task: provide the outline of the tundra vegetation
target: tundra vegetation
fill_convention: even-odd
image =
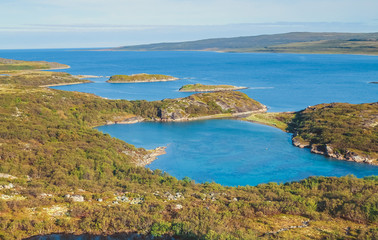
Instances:
[[[234,52],[253,52],[276,53],[293,53],[350,54],[378,55],[378,33],[340,33],[302,32],[291,32],[291,33],[251,36],[227,38],[217,38],[183,42],[169,43],[160,43],[120,47],[109,50],[130,51],[211,51]]]
[[[0,77],[0,196],[0,239],[17,239],[54,233],[110,235],[116,233],[138,233],[142,236],[154,236],[164,238],[174,237],[178,239],[268,239],[276,238],[295,239],[378,239],[378,178],[374,176],[360,179],[353,176],[339,177],[311,177],[297,182],[261,184],[257,186],[228,187],[213,183],[199,184],[187,177],[179,180],[160,170],[153,171],[135,164],[148,152],[91,128],[107,121],[137,115],[146,118],[158,118],[159,110],[168,103],[162,101],[152,102],[142,101],[108,100],[89,94],[55,90],[41,87],[55,81],[54,74],[48,75],[32,84],[26,74]],[[211,100],[218,95],[205,94],[191,96],[193,101],[204,101],[207,111],[223,112],[222,108]],[[242,103],[248,99],[245,95],[229,93],[223,100],[232,100],[236,95],[235,107],[243,108]],[[174,103],[181,105],[180,99]]]
[[[67,65],[53,62],[39,61],[28,61],[16,60],[10,59],[0,58],[0,71],[4,71],[5,70],[9,71],[14,70],[30,70],[41,69],[39,70],[46,69],[56,69],[69,68],[69,66]]]
[[[358,156],[369,159],[371,164],[378,165],[378,102],[373,103],[355,104],[341,103],[321,104],[309,107],[301,111],[293,113],[267,113],[253,114],[245,119],[274,126],[294,134],[293,142],[304,147],[311,147],[313,152],[319,151],[319,152],[330,155],[327,151],[332,151],[332,157],[338,157],[341,159],[354,160],[347,157]]]

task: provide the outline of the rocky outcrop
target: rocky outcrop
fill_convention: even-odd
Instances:
[[[84,196],[80,195],[73,195],[67,194],[64,196],[65,198],[66,199],[73,202],[83,202],[85,201]]]
[[[145,152],[141,152],[136,150],[132,150],[130,149],[122,151],[122,153],[132,156],[132,158],[137,166],[145,166],[153,162],[157,157],[161,155],[166,154],[166,150],[165,152],[166,147],[157,147],[157,148],[152,150],[148,150]]]
[[[17,179],[17,177],[4,173],[0,173],[0,178],[13,179]]]
[[[132,117],[128,117],[124,118],[120,117],[115,118],[112,120],[108,120],[106,121],[106,125],[121,124],[132,124],[140,122],[143,122],[145,119],[142,117],[138,116],[134,116]]]
[[[309,148],[310,146],[310,144],[308,142],[304,141],[298,136],[296,135],[298,134],[294,134],[292,138],[292,144],[297,147],[302,148]]]
[[[285,228],[282,228],[276,231],[266,232],[268,233],[263,234],[263,236],[270,235],[275,235],[281,232],[288,231],[292,229],[303,228],[309,227],[310,225],[310,220],[302,222],[302,225],[289,226]]]
[[[348,150],[347,149],[345,153],[341,153],[337,151],[336,151],[328,144],[311,144],[305,141],[304,141],[294,134],[292,138],[292,144],[297,147],[302,148],[309,148],[312,153],[324,155],[328,157],[333,158],[340,160],[351,161],[361,163],[366,163],[376,165],[378,165],[376,162],[378,160],[369,156],[365,155],[364,156],[353,151]]]
[[[375,162],[377,160],[368,156],[364,156],[355,152],[348,150],[347,149],[345,153],[341,153],[337,151],[336,151],[329,145],[328,144],[320,145],[313,144],[312,146],[311,144],[311,152],[313,153],[325,155],[325,156],[341,160],[351,161],[361,163],[365,163],[377,165]]]

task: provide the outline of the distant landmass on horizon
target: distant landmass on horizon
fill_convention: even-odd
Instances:
[[[269,52],[276,53],[318,53],[351,54],[361,54],[378,55],[378,32],[374,33],[347,33],[325,32],[293,32],[291,33],[254,36],[250,36],[227,38],[216,38],[193,41],[166,43],[159,43],[119,47],[115,48],[105,49],[102,50],[121,51],[209,51],[232,52],[261,52],[265,53]]]

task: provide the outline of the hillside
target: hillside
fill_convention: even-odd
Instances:
[[[0,58],[0,71],[5,70],[23,70],[44,69],[62,69],[70,67],[67,65],[53,62],[39,61],[30,61],[14,60],[10,59]]]
[[[246,94],[239,92],[225,91],[227,92],[198,93],[185,98],[173,99],[166,99],[162,101],[158,111],[158,119],[154,120],[167,121],[182,121],[213,118],[216,117],[227,117],[248,115],[253,112],[264,112],[268,109],[264,105],[248,97]]]
[[[279,52],[310,53],[340,53],[363,54],[378,54],[378,46],[377,41],[378,37],[378,33],[322,33],[300,32],[295,32],[291,33],[254,36],[209,39],[194,41],[170,43],[161,43],[119,47],[110,50],[137,51],[214,51],[237,52]]]
[[[189,178],[179,180],[159,170],[152,171],[146,168],[137,166],[151,151],[136,147],[91,128],[95,126],[137,116],[152,120],[163,116],[160,112],[167,112],[169,120],[171,110],[182,110],[187,114],[196,114],[237,113],[261,108],[261,104],[238,92],[230,92],[222,95],[207,93],[193,95],[186,98],[152,102],[142,101],[109,100],[90,94],[61,91],[40,87],[55,81],[56,76],[51,74],[31,84],[26,73],[13,76],[2,76],[6,81],[0,82],[0,239],[22,239],[28,237],[55,233],[108,235],[117,233],[126,234],[140,234],[139,238],[157,236],[170,240],[172,236],[178,239],[270,239],[274,238],[293,239],[377,239],[378,218],[377,205],[378,180],[376,176],[359,179],[352,176],[338,178],[312,177],[296,182],[282,184],[272,183],[259,185],[255,187],[225,187],[215,183],[197,184]],[[192,113],[191,106],[200,111]]]
[[[307,108],[301,111],[294,113],[276,113],[254,114],[246,118],[248,120],[268,124],[293,133],[293,145],[303,148],[311,148],[311,152],[342,160],[353,161],[378,165],[378,103],[362,104],[334,103],[329,104],[321,104]]]

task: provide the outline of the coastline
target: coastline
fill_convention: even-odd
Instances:
[[[258,110],[252,111],[243,112],[231,114],[232,113],[226,114],[218,114],[206,116],[196,117],[191,118],[173,119],[169,120],[165,119],[158,119],[146,120],[145,118],[138,116],[133,116],[129,118],[126,118],[120,121],[107,121],[105,125],[126,124],[133,124],[146,121],[147,122],[187,122],[192,121],[209,120],[213,119],[232,118],[239,119],[247,116],[253,113],[258,113],[265,112],[268,108],[263,104],[263,108]],[[144,167],[150,164],[154,161],[160,156],[166,154],[165,149],[168,147],[158,147],[152,150],[146,150],[149,152],[139,161],[135,165]]]
[[[67,69],[71,68],[71,67],[67,65],[68,66],[62,67],[53,68],[45,69],[34,69],[32,70],[42,71],[57,70]]]
[[[105,76],[88,75],[73,75],[73,77],[75,77],[79,79],[94,78],[101,78]]]
[[[211,92],[228,91],[234,91],[239,90],[248,89],[248,87],[235,87],[233,88],[222,88],[206,89],[201,89],[185,90],[179,90],[179,92]]]
[[[296,138],[297,134],[290,132],[285,129],[283,129],[272,123],[259,121],[255,120],[250,120],[243,118],[241,120],[273,127],[279,129],[284,132],[292,134],[291,139],[292,145],[299,148],[308,148],[312,154],[317,154],[322,155],[329,158],[337,160],[353,162],[367,164],[371,165],[378,166],[378,162],[373,162],[373,159],[369,159],[367,156],[363,156],[355,152],[351,151],[347,149],[345,154],[341,154],[334,151],[332,147],[326,144],[324,145],[312,145],[308,143],[304,143],[300,141]]]
[[[38,87],[49,87],[60,86],[71,85],[82,84],[87,83],[91,83],[91,81],[87,82],[81,82],[65,83],[60,83],[56,84],[42,85]]]
[[[366,56],[378,56],[378,53],[373,53],[369,54],[365,53],[353,53],[331,52],[305,52],[307,51],[299,52],[282,52],[260,51],[244,51],[226,50],[228,49],[222,50],[203,49],[201,50],[170,50],[168,51],[177,52],[204,52],[225,53],[241,53],[239,54],[247,53],[266,54],[264,53],[271,54],[308,54],[315,55],[313,54],[324,55],[347,55]],[[110,49],[92,49],[87,50],[76,50],[79,51],[105,51],[114,52],[118,51],[135,52],[150,52],[167,51],[165,50],[130,50]]]
[[[263,105],[263,108],[258,110],[244,112],[236,113],[226,113],[210,115],[206,116],[192,117],[188,118],[170,119],[153,119],[149,120],[139,116],[133,116],[120,121],[106,121],[105,125],[126,124],[133,124],[141,122],[187,122],[192,121],[209,120],[213,119],[232,118],[239,119],[247,116],[254,113],[262,113],[266,111],[267,109],[265,105]]]
[[[166,154],[166,151],[165,151],[167,147],[163,146],[164,147],[158,147],[152,150],[147,150],[149,153],[143,157],[142,161],[138,163],[137,162],[137,166],[145,167],[150,164],[158,158],[156,157]]]

